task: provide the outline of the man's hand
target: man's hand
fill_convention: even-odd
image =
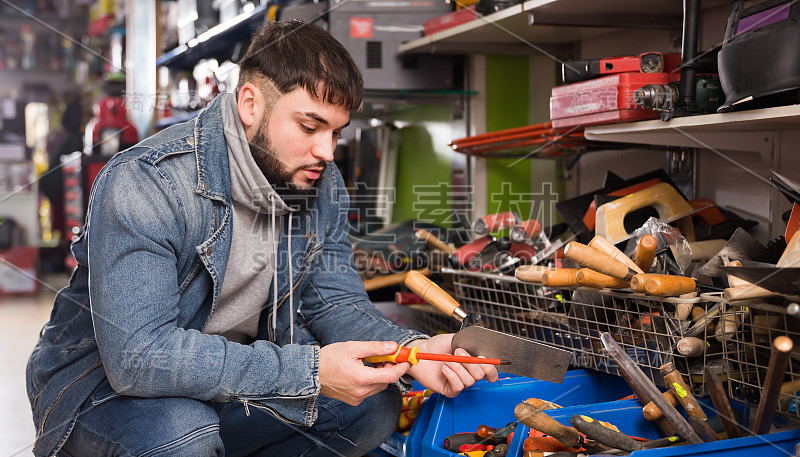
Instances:
[[[373,368],[364,365],[361,359],[372,356],[380,356],[390,354],[397,350],[397,342],[360,342],[352,341],[326,345],[320,349],[319,376],[321,387],[321,394],[354,406],[359,405],[364,399],[385,389],[390,384],[395,382],[406,373],[411,365],[407,362],[398,364],[387,363]]]
[[[422,360],[417,364],[409,369],[408,373],[424,386],[451,398],[456,396],[464,389],[472,386],[477,380],[484,379],[490,382],[495,382],[498,378],[497,370],[494,365],[486,364],[464,364],[453,362],[442,362]],[[409,343],[408,347],[418,346],[421,352],[445,354],[451,354],[451,345],[453,334],[441,334],[426,340],[416,340]],[[455,355],[470,356],[468,352],[460,348],[454,352]]]

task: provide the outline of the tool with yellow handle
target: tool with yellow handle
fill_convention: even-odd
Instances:
[[[397,350],[392,354],[381,356],[373,356],[363,359],[369,363],[386,362],[397,363],[408,362],[415,366],[421,360],[429,360],[449,362],[501,365],[509,365],[511,362],[500,359],[494,359],[479,357],[462,356],[419,352],[419,347],[408,348],[399,344]]]

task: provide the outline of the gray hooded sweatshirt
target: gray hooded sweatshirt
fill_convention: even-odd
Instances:
[[[254,340],[258,332],[258,325],[261,311],[266,307],[275,270],[280,218],[292,211],[274,190],[253,159],[243,126],[237,110],[236,97],[232,94],[220,94],[223,98],[221,106],[231,174],[232,222],[232,236],[230,253],[218,304],[205,327],[203,333],[221,335],[231,341],[248,344]]]

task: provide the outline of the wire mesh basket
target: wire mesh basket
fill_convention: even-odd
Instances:
[[[485,325],[496,330],[529,338],[572,351],[572,365],[618,375],[618,370],[604,349],[600,340],[600,333],[609,332],[623,346],[630,357],[637,362],[644,373],[658,385],[666,387],[659,367],[672,361],[694,393],[702,394],[704,365],[722,366],[722,348],[703,351],[702,355],[690,358],[677,352],[677,344],[683,337],[693,335],[705,342],[707,328],[699,329],[689,320],[675,317],[676,312],[686,314],[690,308],[699,307],[704,313],[715,304],[700,298],[687,299],[654,297],[641,294],[579,288],[573,289],[556,289],[521,281],[509,276],[445,269],[442,274],[452,276],[455,296],[464,309]]]
[[[729,331],[724,333],[724,358],[728,375],[730,396],[751,404],[757,405],[763,392],[765,378],[770,358],[772,341],[778,336],[789,336],[796,346],[800,341],[800,319],[786,313],[786,306],[768,303],[763,300],[744,300],[740,301],[724,302],[721,320],[730,323]],[[800,386],[800,354],[793,351],[790,358],[779,396],[777,411],[799,416],[798,405]]]
[[[459,330],[460,325],[458,321],[429,305],[409,305],[411,311],[410,316],[411,318],[410,327],[428,335],[433,336],[442,333],[453,333]]]

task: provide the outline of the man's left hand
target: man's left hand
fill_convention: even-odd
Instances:
[[[455,362],[441,362],[425,360],[421,360],[418,364],[411,367],[408,371],[418,382],[434,391],[451,398],[456,396],[464,389],[470,387],[478,380],[485,379],[490,382],[495,382],[499,377],[495,366],[490,364],[463,364]],[[426,340],[414,340],[405,346],[410,347],[418,346],[421,352],[470,356],[468,352],[458,347],[455,352],[450,351],[453,334],[441,334]]]

